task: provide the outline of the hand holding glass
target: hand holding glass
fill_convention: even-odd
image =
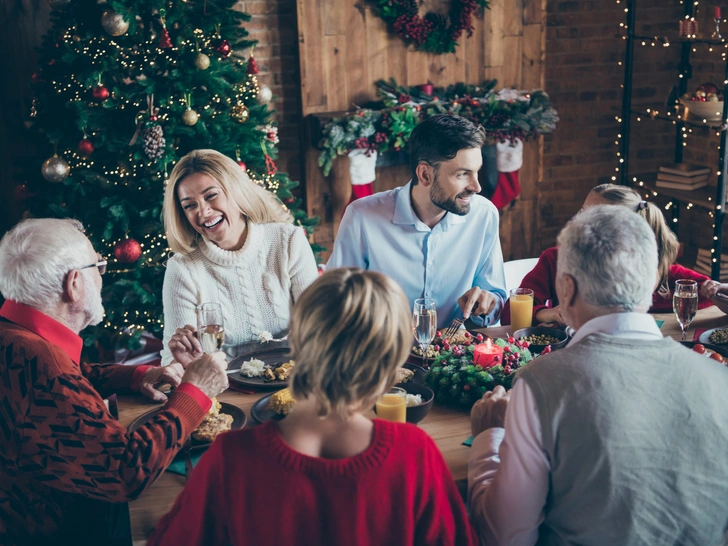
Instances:
[[[199,340],[205,353],[213,353],[221,350],[224,340],[224,324],[221,306],[219,303],[208,302],[197,306],[197,324]]]
[[[690,280],[678,280],[676,282],[673,297],[673,307],[677,320],[681,327],[682,333],[682,341],[685,342],[687,331],[696,314],[698,306],[698,286],[696,281]]]
[[[437,329],[437,317],[435,300],[431,299],[423,298],[421,299],[416,299],[414,303],[413,314],[413,327],[415,340],[419,344],[422,351],[423,363],[423,367],[427,368],[427,350],[435,336]]]

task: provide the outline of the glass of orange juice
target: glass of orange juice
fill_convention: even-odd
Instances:
[[[532,326],[533,305],[534,295],[532,290],[525,288],[517,288],[510,291],[511,327],[513,331]]]
[[[389,391],[382,396],[376,403],[376,413],[379,418],[395,422],[406,422],[406,391],[398,387],[392,387]]]

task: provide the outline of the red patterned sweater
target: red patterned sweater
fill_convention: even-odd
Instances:
[[[558,306],[558,300],[555,289],[558,251],[558,247],[552,247],[543,252],[533,270],[528,273],[521,282],[520,287],[532,289],[534,293],[534,302],[533,313],[535,325],[535,313],[541,309],[548,307],[547,301],[551,301],[550,307]],[[672,294],[676,281],[682,279],[696,280],[699,285],[710,278],[678,264],[673,264],[668,271],[668,286],[671,294],[667,297],[659,295],[656,291],[653,295],[653,303],[649,313],[661,313],[672,312]],[[501,324],[506,325],[511,324],[509,302],[507,300],[501,316]],[[705,308],[714,304],[709,300],[699,295],[699,309]]]
[[[137,496],[163,472],[191,432],[200,424],[212,401],[191,384],[183,384],[170,396],[163,411],[146,425],[131,434],[109,414],[102,398],[116,392],[138,390],[146,367],[111,365],[91,365],[79,363],[82,339],[63,325],[34,309],[8,300],[0,311],[0,544],[63,544],[91,518],[91,509],[101,501],[122,502]]]

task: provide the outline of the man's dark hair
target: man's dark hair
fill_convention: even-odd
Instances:
[[[412,132],[409,143],[410,162],[412,174],[412,185],[418,184],[416,170],[419,163],[424,162],[436,169],[440,162],[447,161],[453,159],[461,149],[476,148],[481,148],[486,140],[483,128],[462,117],[448,114],[439,114],[426,119],[416,126]]]

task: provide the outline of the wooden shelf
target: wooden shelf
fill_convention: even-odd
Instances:
[[[634,188],[639,191],[646,190],[650,192],[651,196],[655,194],[665,196],[691,206],[695,206],[703,208],[710,211],[714,210],[715,206],[716,187],[709,185],[695,190],[689,191],[679,190],[667,188],[661,188],[656,186],[656,173],[649,173],[651,174],[629,176],[633,180],[637,179],[633,183]]]
[[[676,113],[656,113],[653,109],[641,110],[632,109],[631,112],[634,115],[639,116],[645,119],[665,121],[669,122],[673,124],[682,123],[687,126],[699,128],[711,129],[718,131],[724,130],[723,126],[717,121],[706,122],[693,120],[689,118],[685,118]]]

